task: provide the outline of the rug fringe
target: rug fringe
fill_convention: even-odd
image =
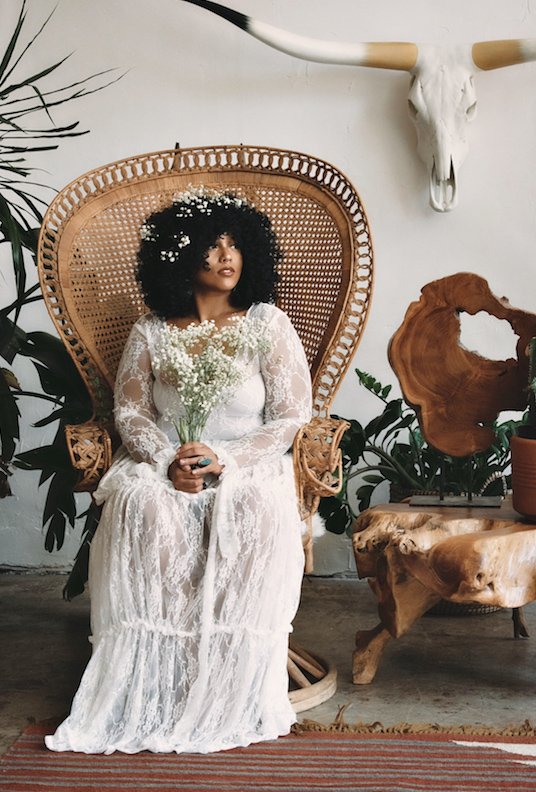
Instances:
[[[305,719],[293,725],[291,732],[298,735],[307,732],[337,732],[371,734],[452,734],[490,736],[531,737],[536,737],[536,727],[527,719],[521,724],[513,724],[502,727],[475,724],[471,725],[441,725],[437,723],[411,723],[403,722],[388,726],[379,721],[368,723],[359,721],[353,724],[347,722],[344,717],[345,712],[349,705],[344,705],[340,708],[334,721],[329,724],[323,724],[310,719]]]

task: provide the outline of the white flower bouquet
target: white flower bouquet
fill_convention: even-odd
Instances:
[[[167,324],[163,327],[154,355],[153,365],[161,380],[176,389],[184,410],[184,415],[166,416],[174,423],[181,443],[200,440],[204,428],[211,412],[218,405],[225,404],[232,394],[234,389],[244,381],[247,375],[247,364],[257,352],[266,351],[268,346],[266,321],[244,317],[233,317],[230,324],[219,329],[213,321],[204,321],[199,324],[192,324],[184,329]]]

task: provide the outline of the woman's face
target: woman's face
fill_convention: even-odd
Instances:
[[[238,283],[242,272],[242,255],[233,238],[225,233],[218,237],[206,252],[203,265],[196,274],[195,283],[196,287],[204,291],[231,292]]]

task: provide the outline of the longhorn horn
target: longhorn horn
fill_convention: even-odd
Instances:
[[[536,39],[510,39],[508,40],[482,41],[474,43],[472,47],[472,55],[473,61],[477,67],[483,70],[490,70],[536,60]]]
[[[253,19],[241,13],[209,0],[183,0],[214,13],[225,19],[264,43],[287,54],[306,60],[334,64],[370,67],[409,71],[415,66],[418,54],[417,44],[407,42],[346,43],[320,40],[301,36]]]

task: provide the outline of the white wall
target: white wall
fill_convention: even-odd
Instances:
[[[70,0],[61,3],[33,55],[26,59],[26,69],[47,66],[53,58],[75,50],[62,79],[68,81],[111,66],[128,71],[120,83],[54,114],[58,124],[78,119],[92,134],[63,143],[59,151],[36,156],[33,163],[47,171],[39,176],[59,188],[84,171],[126,155],[173,146],[176,140],[183,146],[245,143],[294,148],[328,160],[345,172],[360,193],[369,218],[375,245],[375,289],[368,324],[354,363],[386,382],[394,382],[386,357],[387,342],[425,282],[460,271],[473,271],[487,277],[494,293],[508,296],[513,305],[534,310],[536,227],[534,220],[536,197],[536,62],[476,76],[479,110],[471,131],[471,150],[460,174],[460,202],[455,212],[439,216],[428,207],[427,176],[416,152],[415,135],[405,107],[409,76],[404,73],[309,64],[270,49],[215,16],[177,0]],[[442,4],[425,0],[330,0],[228,0],[233,7],[265,21],[313,36],[336,40],[411,40],[445,44],[499,38],[536,37],[536,11],[531,0],[453,0]],[[16,496],[0,502],[1,561],[15,565],[64,565],[71,559],[79,542],[77,530],[62,553],[46,554],[40,528],[41,498],[30,475],[17,473],[11,482]],[[377,411],[375,401],[358,387],[353,372],[345,379],[335,403],[335,412],[365,421]],[[0,40],[4,41],[18,12],[17,0],[0,0]],[[56,0],[29,0],[29,29],[37,27]],[[49,330],[48,319],[39,308],[24,316],[25,325]],[[47,434],[27,428],[22,447],[48,442]],[[0,286],[7,291],[9,269],[1,249]],[[468,342],[485,353],[478,329]],[[30,366],[19,365],[19,376],[30,377]],[[36,405],[31,421],[44,414],[41,405]]]

